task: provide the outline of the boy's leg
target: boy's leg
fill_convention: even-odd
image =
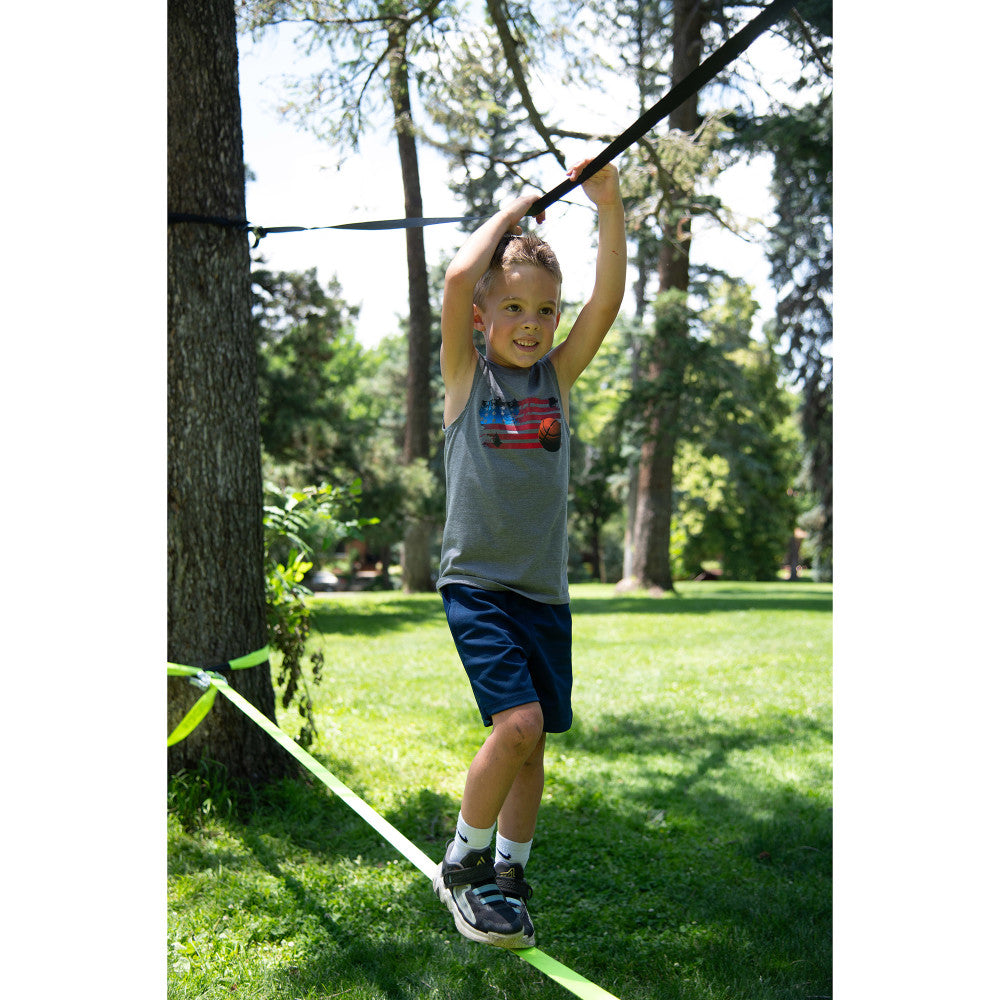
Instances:
[[[497,886],[492,853],[489,849],[472,850],[460,842],[461,828],[492,829],[508,795],[518,779],[527,759],[533,756],[543,737],[542,709],[536,702],[494,714],[493,729],[470,766],[462,801],[460,826],[434,881],[435,892],[453,913],[457,930],[467,938],[504,947],[527,947],[523,922],[517,908],[511,905]]]
[[[541,796],[539,781],[542,770],[540,760],[537,768],[525,764],[544,748],[543,716],[539,704],[534,702],[497,713],[493,716],[493,729],[477,753],[469,769],[461,805],[462,816],[472,826],[479,828],[491,827],[497,820],[509,796],[517,785],[517,796],[530,801],[538,795],[531,812],[532,834]],[[505,832],[510,839],[518,839]]]
[[[521,767],[499,812],[498,833],[508,840],[527,844],[533,839],[544,786],[544,755],[546,735],[543,731],[534,749]]]
[[[495,870],[497,886],[503,893],[507,902],[521,918],[523,929],[522,947],[534,947],[536,942],[534,925],[526,905],[533,891],[524,876],[524,867],[528,861],[544,785],[544,764],[545,734],[543,733],[532,753],[522,766],[500,811],[495,856]]]

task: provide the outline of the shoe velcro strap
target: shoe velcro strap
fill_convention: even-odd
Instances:
[[[484,865],[466,868],[460,868],[442,872],[442,883],[449,888],[465,885],[470,885],[474,886],[496,884],[491,866]]]
[[[501,875],[497,875],[495,880],[498,887],[506,894],[516,896],[522,899],[526,902],[531,899],[533,892],[532,888],[526,880],[509,877]]]

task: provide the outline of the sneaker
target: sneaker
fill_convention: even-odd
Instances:
[[[526,904],[533,894],[531,886],[525,881],[523,866],[515,863],[504,863],[495,865],[495,875],[498,888],[503,892],[507,902],[520,917],[523,928],[523,942],[516,947],[525,948],[535,947],[535,933],[533,924],[527,910]]]
[[[458,932],[470,940],[506,948],[525,948],[522,921],[517,912],[506,900],[496,883],[491,849],[469,851],[458,864],[448,862],[446,856],[433,880],[434,891],[451,912]]]

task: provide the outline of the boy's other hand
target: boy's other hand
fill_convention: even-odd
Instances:
[[[584,192],[596,206],[616,204],[620,199],[619,181],[617,168],[612,164],[607,164],[598,170],[594,175],[583,182],[582,187]],[[571,180],[576,180],[593,159],[587,158],[572,166],[566,173]]]

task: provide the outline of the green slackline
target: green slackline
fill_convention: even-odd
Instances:
[[[213,706],[217,691],[212,681],[217,678],[222,679],[217,671],[221,669],[243,669],[266,663],[270,652],[269,647],[264,647],[249,654],[230,660],[225,664],[212,668],[199,668],[168,662],[168,676],[187,676],[195,686],[200,687],[204,692],[168,737],[167,746],[173,745],[186,737],[198,726]]]
[[[200,715],[184,733],[180,731],[194,711],[193,708],[169,738],[176,743],[195,727],[211,707],[217,690],[264,730],[373,828],[401,854],[431,880],[437,872],[438,865],[286,734],[240,694],[230,687],[226,679],[216,672],[179,664],[168,663],[168,675],[187,676],[198,686],[207,686],[205,693],[194,707],[198,708],[210,693],[211,699]],[[619,1000],[614,996],[537,948],[510,949],[516,955],[583,1000]],[[228,663],[233,668],[253,666],[266,661],[268,652],[266,648]]]

